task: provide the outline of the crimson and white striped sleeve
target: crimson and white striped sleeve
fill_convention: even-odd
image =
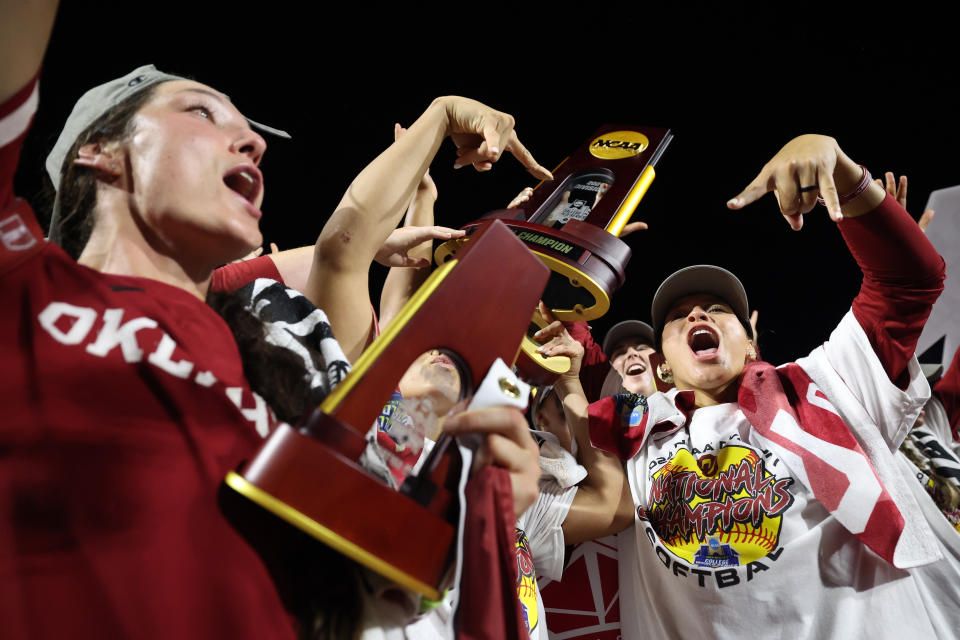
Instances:
[[[13,180],[24,139],[35,114],[38,103],[38,77],[35,78],[0,106],[0,211],[8,207],[13,199]]]

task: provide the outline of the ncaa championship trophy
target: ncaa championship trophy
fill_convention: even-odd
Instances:
[[[366,435],[395,390],[402,375],[421,353],[439,348],[453,360],[461,376],[460,399],[472,398],[470,409],[479,404],[526,407],[528,388],[510,371],[529,320],[529,311],[541,296],[550,273],[499,220],[487,220],[475,226],[474,241],[434,271],[383,332],[363,353],[347,376],[297,429],[283,424],[272,433],[253,459],[226,477],[221,500],[231,505],[227,516],[266,558],[271,551],[252,541],[257,528],[274,521],[263,510],[296,529],[285,536],[305,534],[374,571],[433,600],[439,600],[444,590],[456,540],[459,513],[458,486],[464,466],[449,436],[441,435],[422,468],[396,491],[359,464],[367,445]],[[454,323],[439,321],[454,309],[462,320]],[[507,271],[490,275],[488,264],[503,264]],[[285,543],[274,536],[265,544],[279,547]]]
[[[655,177],[655,166],[673,138],[669,129],[605,125],[598,130],[554,171],[554,182],[538,184],[531,198],[519,208],[494,211],[463,227],[468,236],[446,242],[437,249],[435,257],[438,266],[454,257],[461,248],[470,244],[473,233],[491,218],[500,220],[552,271],[542,299],[556,318],[563,321],[591,320],[602,316],[608,311],[612,294],[623,285],[625,268],[632,250],[618,237]],[[569,359],[563,356],[543,358],[535,352],[540,345],[531,337],[547,323],[536,311],[522,343],[517,366],[522,377],[535,384],[548,384],[570,367]]]

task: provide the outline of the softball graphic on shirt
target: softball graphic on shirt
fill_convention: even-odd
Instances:
[[[526,624],[528,632],[533,631],[539,622],[539,613],[536,594],[536,583],[537,579],[532,556],[525,532],[519,529],[515,529],[515,550],[518,574],[517,581],[517,596],[520,601],[522,611]]]
[[[739,446],[727,446],[714,455],[708,454],[696,458],[689,450],[681,449],[652,476],[647,516],[665,546],[675,555],[696,566],[716,568],[746,564],[766,556],[776,548],[782,524],[782,513],[793,503],[793,495],[787,490],[794,480],[790,478],[778,479],[766,470],[763,460],[750,448]]]

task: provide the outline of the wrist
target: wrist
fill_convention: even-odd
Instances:
[[[833,175],[835,187],[840,198],[841,209],[843,216],[847,218],[860,216],[876,208],[885,197],[885,190],[873,182],[870,174],[866,167],[856,163],[841,151]]]
[[[865,168],[855,162],[841,151],[838,155],[838,159],[833,174],[833,180],[839,196],[851,193],[857,188],[866,172]]]
[[[434,99],[431,103],[426,112],[433,112],[442,118],[443,130],[445,136],[451,134],[451,124],[449,112],[449,108],[451,101],[451,96],[442,96]]]
[[[555,391],[561,399],[568,394],[582,390],[579,375],[579,371],[574,372],[571,367],[571,370],[559,376],[553,385]]]

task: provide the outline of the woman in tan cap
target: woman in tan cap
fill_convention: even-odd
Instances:
[[[624,637],[741,637],[746,629],[761,637],[889,637],[917,633],[936,636],[911,569],[937,561],[941,553],[892,456],[930,393],[912,353],[925,320],[942,287],[943,263],[910,216],[828,137],[808,135],[791,140],[766,166],[746,190],[727,204],[737,210],[773,190],[791,227],[800,230],[819,193],[864,274],[862,289],[831,338],[807,357],[776,369],[760,360],[750,329],[746,294],[737,277],[720,267],[699,265],[678,271],[663,282],[651,305],[654,335],[665,361],[657,375],[675,388],[646,398],[619,396],[590,405],[588,435],[586,400],[582,400],[577,436],[582,447],[593,445],[607,466],[608,491],[591,495],[608,499],[603,516],[579,525],[567,542],[619,531],[620,593]]]
[[[264,565],[217,511],[217,490],[226,472],[254,453],[280,418],[292,420],[313,400],[302,360],[265,342],[262,322],[245,311],[243,300],[222,300],[223,318],[204,302],[214,289],[224,293],[262,276],[301,286],[311,299],[331,287],[335,295],[349,295],[368,245],[382,245],[442,140],[451,136],[461,149],[460,162],[488,170],[505,150],[517,155],[537,176],[549,176],[516,139],[512,117],[465,98],[438,98],[397,142],[375,159],[351,184],[331,221],[337,226],[330,244],[318,243],[310,270],[291,270],[282,253],[216,270],[263,242],[258,226],[265,185],[259,165],[267,146],[259,132],[283,133],[251,122],[219,90],[145,67],[91,90],[78,101],[46,165],[58,192],[50,236],[64,245],[47,242],[29,205],[11,193],[19,152],[37,105],[39,69],[57,3],[4,3],[0,32],[0,291],[4,334],[0,391],[5,413],[0,430],[0,617],[3,637],[291,638],[295,631]],[[498,449],[524,496],[536,495],[536,455],[520,412],[494,409],[464,417],[467,426],[500,439]],[[330,563],[314,582],[348,628],[359,616],[350,573]],[[346,360],[319,316],[312,316],[327,366],[319,366],[321,392],[341,377]],[[346,348],[350,352],[368,329],[361,318]],[[330,247],[349,242],[358,250],[336,253]]]

